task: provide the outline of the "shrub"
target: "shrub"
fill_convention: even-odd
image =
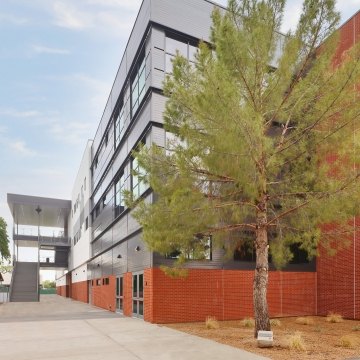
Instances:
[[[310,317],[299,317],[294,321],[298,324],[303,325],[312,325],[314,324],[314,320]]]
[[[253,327],[255,326],[255,322],[253,318],[245,318],[241,321],[241,325],[248,328]]]
[[[281,321],[278,319],[272,319],[270,320],[270,324],[272,327],[276,327],[281,326]]]
[[[353,327],[352,330],[355,331],[360,331],[360,325],[357,325]]]
[[[214,317],[208,316],[205,321],[205,325],[207,329],[217,329],[219,328],[219,324],[216,318]]]
[[[340,346],[344,348],[354,348],[356,346],[357,340],[357,339],[350,335],[345,335],[340,338]]]
[[[305,351],[306,348],[305,347],[304,340],[300,332],[294,332],[296,333],[288,337],[288,339],[287,344],[289,349],[301,351]]]
[[[326,320],[328,322],[335,323],[339,323],[343,321],[343,319],[341,315],[340,314],[332,313],[332,312],[327,315]]]

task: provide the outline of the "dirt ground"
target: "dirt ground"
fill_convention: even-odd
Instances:
[[[169,324],[166,326],[191,334],[210,339],[225,344],[236,347],[274,359],[288,360],[313,359],[329,360],[360,359],[360,321],[344,320],[339,323],[331,323],[327,322],[325,317],[311,317],[314,323],[310,325],[303,325],[295,323],[297,318],[290,318],[280,318],[281,325],[272,328],[274,335],[274,347],[265,349],[258,348],[255,340],[253,336],[253,328],[247,328],[242,325],[240,321],[226,321],[218,322],[220,328],[216,329],[207,329],[205,323],[191,323]],[[290,350],[288,347],[288,338],[296,332],[301,332],[305,350]],[[358,326],[358,331],[353,328]],[[344,335],[345,339],[341,340]]]

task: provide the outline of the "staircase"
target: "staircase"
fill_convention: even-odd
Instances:
[[[39,300],[38,295],[38,262],[17,262],[15,268],[12,281],[10,292],[10,302],[35,302]]]

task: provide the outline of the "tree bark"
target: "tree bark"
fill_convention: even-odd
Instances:
[[[253,301],[254,307],[255,327],[254,336],[257,337],[259,330],[270,330],[270,323],[268,311],[267,298],[268,274],[268,240],[267,227],[266,225],[267,221],[266,200],[263,200],[258,206],[259,210],[257,213],[257,226],[255,243],[256,253],[256,265],[253,286]]]

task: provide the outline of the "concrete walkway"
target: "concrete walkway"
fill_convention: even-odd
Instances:
[[[147,323],[141,320],[124,317],[91,306],[54,295],[43,295],[40,303],[7,303],[0,305],[0,343],[1,359],[12,360],[28,360],[39,359],[104,360],[196,360],[260,360],[265,358],[234,348],[164,327]]]

